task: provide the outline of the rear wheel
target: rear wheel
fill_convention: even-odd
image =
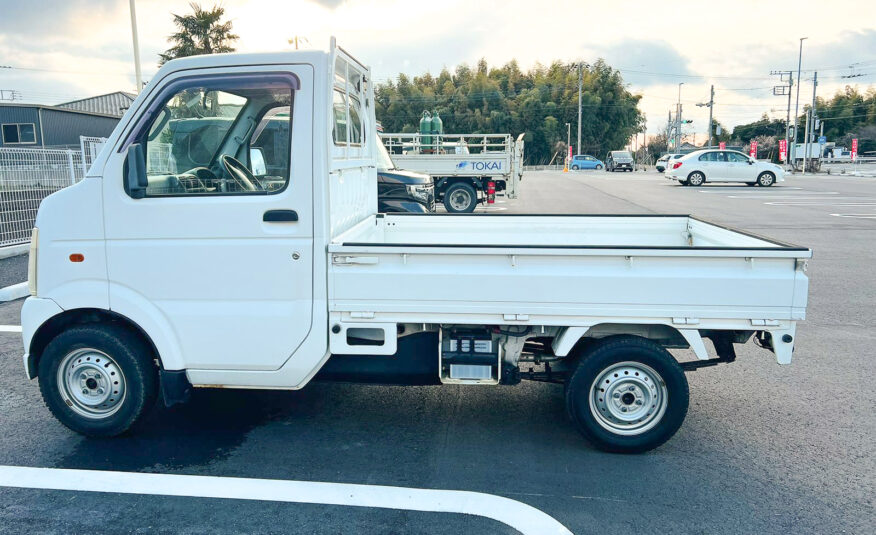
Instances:
[[[680,427],[687,413],[689,398],[688,384],[683,371],[674,358],[661,346],[644,338],[624,335],[605,339],[586,349],[566,385],[566,403],[569,414],[582,434],[598,448],[607,451],[625,453],[638,453],[658,447],[674,435]]]
[[[468,213],[473,212],[477,204],[477,194],[475,190],[471,185],[461,182],[457,182],[449,187],[445,193],[444,198],[444,205],[447,211],[451,213]]]
[[[775,181],[775,177],[772,173],[768,172],[764,172],[759,175],[757,179],[757,184],[764,187],[768,187],[773,185]]]
[[[141,339],[121,327],[110,325],[89,325],[69,329],[56,336],[46,347],[40,359],[38,369],[39,385],[45,404],[57,419],[70,429],[88,436],[104,437],[122,434],[143,417],[154,404],[158,389],[158,375],[151,351]]]
[[[704,174],[698,171],[696,171],[690,174],[687,179],[687,183],[692,186],[700,186],[705,182],[705,178]]]

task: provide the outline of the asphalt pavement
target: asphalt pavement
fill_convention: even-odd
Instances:
[[[687,419],[678,434],[662,447],[640,456],[600,453],[581,438],[565,416],[561,386],[526,382],[517,386],[491,388],[452,386],[415,388],[314,384],[298,392],[198,391],[190,404],[172,409],[157,408],[134,433],[111,440],[91,440],[72,433],[55,421],[41,402],[37,385],[23,376],[19,335],[0,333],[0,465],[107,470],[331,482],[474,491],[507,497],[540,509],[577,533],[873,533],[876,480],[876,395],[871,387],[876,371],[874,337],[876,290],[876,179],[838,176],[797,177],[771,188],[719,184],[687,189],[652,173],[531,172],[524,176],[520,198],[478,209],[490,213],[685,213],[814,249],[807,320],[799,325],[793,364],[780,367],[771,354],[751,344],[737,346],[738,362],[689,373],[691,401]],[[0,488],[0,533],[38,532],[329,533],[512,533],[505,524],[469,515],[255,501]],[[17,325],[21,301],[0,304],[0,325]]]

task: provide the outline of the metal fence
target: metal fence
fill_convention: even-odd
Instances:
[[[84,177],[88,166],[96,155],[91,149],[78,151],[74,150],[0,148],[0,247],[28,243],[40,202],[50,194],[76,183]],[[90,146],[91,142],[83,142],[82,147]]]

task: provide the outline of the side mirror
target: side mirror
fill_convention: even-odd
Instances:
[[[263,176],[267,174],[266,166],[263,149],[259,147],[250,147],[250,161],[252,173],[256,176]]]
[[[145,197],[146,189],[148,185],[146,170],[146,160],[143,147],[140,143],[129,145],[125,161],[125,185],[127,193],[134,199],[140,199]]]
[[[755,160],[753,159],[749,159],[748,162],[749,165],[753,165],[755,162]]]

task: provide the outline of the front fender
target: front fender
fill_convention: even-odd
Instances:
[[[48,320],[64,311],[58,304],[51,299],[34,297],[28,297],[22,306],[21,313],[22,338],[24,350],[23,358],[25,371],[29,379],[35,378],[37,374],[30,357],[30,349],[33,338],[40,327]]]
[[[154,345],[164,370],[182,370],[186,368],[178,338],[171,324],[161,310],[140,294],[128,287],[116,284],[110,283],[109,290],[110,310],[127,318],[134,323],[150,338]]]

